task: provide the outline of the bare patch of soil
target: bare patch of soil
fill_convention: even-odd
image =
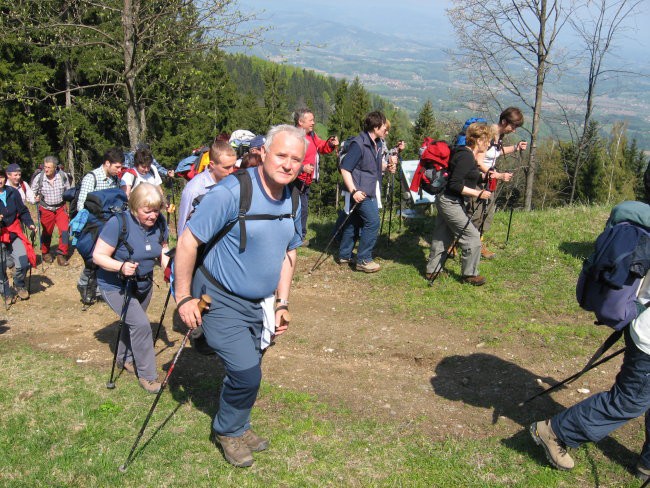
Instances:
[[[434,440],[452,437],[480,438],[495,436],[512,437],[532,421],[547,417],[588,396],[576,390],[583,387],[595,392],[610,388],[620,363],[617,358],[565,389],[520,408],[517,403],[540,390],[539,380],[546,385],[562,379],[580,369],[587,358],[579,357],[556,362],[546,345],[523,345],[515,341],[505,341],[495,346],[483,343],[478,334],[456,328],[442,318],[408,322],[386,310],[369,308],[363,294],[365,276],[328,261],[314,275],[306,275],[312,260],[303,259],[299,264],[298,279],[292,291],[291,304],[293,319],[290,329],[264,357],[264,379],[272,384],[312,394],[328,404],[345,407],[361,417],[394,421],[408,429],[417,429]],[[40,349],[64,355],[80,367],[102,368],[109,375],[118,317],[104,304],[99,302],[83,313],[75,284],[83,265],[76,254],[67,268],[49,265],[32,273],[32,299],[12,305],[0,330],[0,341],[25,341]],[[175,314],[174,304],[170,302],[164,323],[166,334],[157,346],[159,368],[169,363],[178,347],[184,331]],[[174,374],[184,375],[183,368],[193,368],[192,375],[198,377],[215,366],[216,358],[202,358],[188,350],[187,359],[180,362]],[[167,290],[160,275],[148,313],[155,328],[160,317]],[[639,421],[630,424],[617,435],[638,440]],[[638,446],[625,442],[634,451]]]

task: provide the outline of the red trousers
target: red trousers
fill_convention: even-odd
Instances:
[[[41,243],[41,253],[45,254],[49,253],[52,236],[55,225],[59,232],[59,242],[57,254],[68,255],[69,233],[69,220],[64,204],[55,211],[51,211],[39,206],[39,210],[42,228]]]

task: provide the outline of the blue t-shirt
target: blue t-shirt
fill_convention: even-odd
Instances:
[[[153,272],[155,261],[162,253],[161,232],[163,232],[162,243],[167,242],[168,236],[166,222],[163,214],[159,215],[158,220],[154,226],[148,230],[141,226],[129,211],[125,212],[127,228],[127,236],[126,240],[133,249],[133,254],[129,257],[129,253],[122,242],[115,250],[113,258],[119,261],[130,259],[138,263],[137,276],[144,277]],[[121,219],[117,216],[113,216],[107,222],[102,229],[99,236],[103,241],[113,247],[117,246],[121,224]],[[124,285],[117,272],[109,271],[100,268],[97,273],[97,281],[100,288],[104,290],[120,290]],[[149,281],[138,281],[138,290],[142,292],[147,290],[153,284]]]
[[[261,299],[271,295],[277,287],[283,262],[287,251],[297,248],[301,243],[300,206],[294,219],[270,220],[249,220],[245,221],[246,233],[246,247],[244,253],[240,253],[240,226],[237,222],[228,234],[221,239],[210,251],[203,263],[208,272],[223,286],[232,293],[244,298],[254,300]],[[225,226],[230,222],[236,220],[239,212],[240,196],[239,182],[236,176],[230,175],[209,191],[198,206],[187,226],[195,237],[205,244]],[[276,215],[290,214],[292,210],[291,194],[289,188],[285,188],[282,200],[274,200],[265,192],[261,184],[258,168],[248,168],[252,181],[252,202],[247,215],[265,214]]]

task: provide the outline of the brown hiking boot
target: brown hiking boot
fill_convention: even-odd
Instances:
[[[235,467],[251,467],[254,461],[251,450],[244,441],[243,436],[235,437],[222,436],[213,432],[212,437],[213,442],[218,443],[220,446],[226,460]]]
[[[487,259],[487,260],[495,258],[496,254],[488,249],[487,248],[484,244],[483,244],[481,248],[481,256],[483,259]]]
[[[267,449],[270,441],[259,436],[251,429],[250,429],[244,432],[241,437],[243,441],[249,449],[253,452],[258,452],[263,451]]]
[[[15,297],[16,297],[21,300],[28,300],[30,296],[29,292],[24,288],[17,288]]]
[[[373,273],[379,271],[382,267],[374,261],[370,261],[365,263],[361,262],[357,262],[355,268],[357,271],[361,271],[367,273]]]
[[[549,420],[532,423],[528,429],[535,443],[543,447],[545,451],[548,461],[556,468],[562,470],[568,470],[573,469],[575,465],[574,461],[567,452],[565,444],[559,440],[553,431]]]
[[[486,283],[486,279],[485,277],[480,275],[475,275],[477,276],[465,276],[462,278],[462,282],[470,284],[474,286],[481,286],[485,284]]]
[[[443,269],[437,273],[436,279],[439,278],[445,278],[449,276],[449,273],[444,269]],[[433,277],[434,273],[425,273],[425,275],[426,279],[430,281]]]
[[[64,267],[69,265],[69,263],[66,257],[60,254],[56,256],[56,258],[57,264]]]
[[[158,394],[161,388],[161,383],[155,380],[147,380],[143,378],[139,378],[139,383],[142,388],[146,391],[151,394]]]
[[[42,254],[42,261],[46,263],[51,264],[54,260],[54,258],[52,254],[48,253],[44,254]]]
[[[135,375],[136,373],[134,365],[134,363],[132,362],[121,363],[117,362],[117,366],[118,368],[126,370],[127,372]]]

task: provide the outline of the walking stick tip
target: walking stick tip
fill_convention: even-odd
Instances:
[[[126,464],[122,464],[124,465],[120,465],[118,469],[121,473],[125,473],[127,471],[127,467]]]

